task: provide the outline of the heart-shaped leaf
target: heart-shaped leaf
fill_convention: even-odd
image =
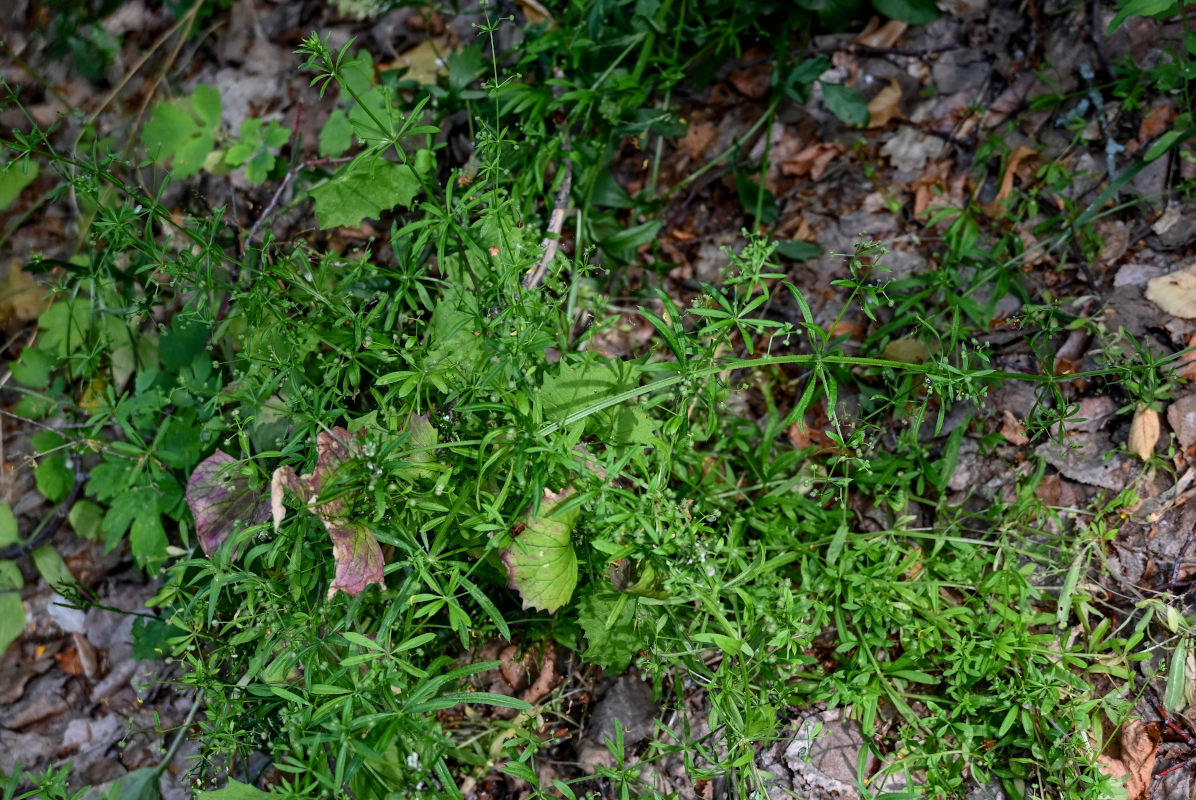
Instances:
[[[571,487],[559,493],[547,492],[541,502],[538,513],[525,521],[525,528],[503,552],[502,557],[507,568],[510,587],[518,591],[524,602],[523,608],[537,608],[553,612],[568,602],[577,584],[578,570],[577,558],[571,540],[571,533],[580,514],[580,506],[576,505],[560,510],[576,493]]]
[[[233,468],[238,461],[222,451],[218,451],[198,465],[190,477],[186,490],[186,500],[192,512],[201,546],[205,554],[214,553],[236,529],[265,522],[268,518],[269,508],[260,492],[252,488],[248,477]]]

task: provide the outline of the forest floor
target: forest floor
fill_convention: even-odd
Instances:
[[[831,59],[831,80],[856,88],[869,102],[870,124],[851,128],[829,109],[817,85],[806,103],[769,110],[775,58],[758,48],[717,67],[707,87],[677,91],[671,102],[687,125],[653,169],[655,139],[627,136],[610,171],[614,182],[633,197],[647,186],[677,187],[659,213],[660,231],[625,277],[624,325],[602,341],[613,356],[636,350],[655,330],[634,309],[637,291],[659,286],[684,308],[702,283],[717,283],[729,256],[756,223],[731,160],[716,160],[737,143],[743,159],[762,164],[772,236],[789,243],[788,278],[804,291],[816,324],[848,335],[848,352],[874,331],[863,312],[840,315],[847,254],[863,238],[883,245],[884,280],[901,281],[933,269],[945,247],[970,247],[956,217],[931,218],[935,207],[967,208],[977,231],[1017,241],[1021,290],[1003,295],[977,345],[988,347],[991,367],[1010,373],[1036,370],[1029,310],[1065,297],[1067,314],[1089,321],[1047,343],[1059,374],[1094,370],[1118,347],[1133,361],[1144,349],[1164,358],[1196,344],[1196,206],[1190,193],[1196,161],[1180,147],[1151,162],[1116,190],[1111,209],[1085,220],[1088,239],[1033,229],[1039,205],[1084,209],[1171,127],[1179,111],[1176,94],[1147,89],[1131,97],[1109,78],[1126,58],[1146,68],[1184,34],[1179,24],[1134,17],[1107,36],[1114,9],[1095,4],[1010,3],[968,0],[923,27],[877,20],[844,33],[816,37],[808,50]],[[325,3],[241,0],[207,18],[174,55],[174,67],[165,78],[152,67],[173,19],[157,4],[128,0],[96,23],[113,50],[86,70],[48,35],[54,11],[25,1],[5,12],[0,75],[21,103],[0,113],[2,129],[52,126],[52,140],[67,150],[84,132],[129,138],[154,102],[206,83],[220,89],[225,127],[235,132],[250,116],[277,120],[308,144],[299,157],[310,158],[335,101],[312,87],[294,49],[313,30],[370,50],[376,63],[437,72],[428,37],[446,51],[473,40],[476,16],[400,9],[358,22]],[[1059,513],[1049,525],[1082,525],[1093,502],[1137,491],[1083,583],[1116,614],[1133,615],[1152,597],[1191,614],[1196,555],[1196,356],[1179,359],[1157,398],[1154,439],[1134,442],[1135,396],[1084,378],[1061,385],[1073,413],[1048,436],[1029,436],[1026,427],[1059,400],[1032,383],[1009,382],[991,394],[983,407],[958,405],[925,445],[939,448],[959,425],[971,426],[945,488],[960,505],[1008,499],[1018,477],[1043,469],[1037,497]],[[112,551],[63,524],[49,541],[97,605],[85,611],[67,607],[26,553],[16,559],[24,580],[25,630],[0,659],[0,774],[72,763],[72,786],[99,785],[158,762],[194,701],[174,685],[179,666],[148,658],[135,642],[132,628],[159,585],[136,566],[124,543]],[[35,337],[45,284],[23,270],[33,252],[67,260],[78,248],[76,218],[59,198],[34,206],[32,190],[1,213],[0,312],[10,359]],[[1158,669],[1172,658],[1173,647],[1160,647],[1137,667],[1138,725],[1103,754],[1112,771],[1130,775],[1132,796],[1171,800],[1194,797],[1196,766],[1151,776],[1196,754],[1177,734],[1196,707],[1168,726],[1155,707],[1168,688]],[[792,736],[760,751],[759,762],[801,796],[853,797],[863,733],[839,713],[815,708],[794,716]],[[0,495],[11,507],[23,539],[57,509],[36,490],[33,435],[55,421],[31,422],[12,412],[21,396],[9,388],[1,396]],[[271,204],[277,182],[254,186],[234,175],[165,196],[164,202],[185,209],[224,207],[226,222],[249,230]],[[615,716],[642,738],[651,734],[654,706],[636,678],[600,678],[586,687],[591,725],[608,727]],[[383,234],[368,224],[316,234],[303,230],[292,208],[271,222],[276,237],[307,237],[313,246],[341,251],[367,246]],[[795,447],[829,447],[827,409],[816,405],[788,433]],[[686,781],[681,759],[658,769],[660,785],[685,797],[718,797],[725,788]],[[519,796],[517,779],[496,772],[464,785],[470,800]],[[188,798],[188,741],[163,779],[165,798]],[[464,117],[446,120],[438,137],[468,161],[468,133]],[[594,733],[563,760],[586,762],[603,735]],[[860,505],[860,529],[889,525],[880,510]],[[897,360],[917,359],[900,349],[922,345],[898,338],[884,352]],[[977,786],[973,797],[1005,797],[1001,788]],[[825,734],[795,756],[816,722]],[[576,256],[568,224],[561,251]],[[48,191],[52,178],[43,174],[32,187]],[[997,446],[980,443],[984,435],[1000,434]]]

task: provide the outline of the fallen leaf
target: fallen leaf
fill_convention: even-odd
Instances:
[[[1149,141],[1170,128],[1176,114],[1174,106],[1169,101],[1159,101],[1150,110],[1143,119],[1139,127],[1137,138],[1141,144]]]
[[[448,46],[448,39],[445,35],[426,39],[403,53],[392,64],[380,65],[380,69],[385,70],[406,67],[407,71],[402,77],[406,80],[414,80],[421,84],[436,85],[438,76],[449,76],[448,59],[452,53]]]
[[[1023,145],[1018,147],[1009,155],[997,195],[991,203],[985,204],[984,209],[990,216],[998,216],[1003,213],[1008,199],[1012,192],[1013,184],[1017,169],[1022,162],[1031,156],[1036,155],[1036,151],[1030,147]]]
[[[1134,719],[1127,723],[1121,734],[1122,760],[1129,772],[1130,777],[1127,786],[1131,800],[1145,800],[1149,795],[1149,790],[1161,735],[1156,725],[1144,723],[1140,720]]]
[[[754,46],[743,53],[743,59],[750,62],[754,61],[759,62],[752,65],[734,70],[727,79],[740,93],[753,100],[760,100],[766,96],[771,86],[774,63],[767,52],[760,48]]]
[[[841,145],[833,143],[818,143],[805,148],[792,159],[782,164],[782,174],[793,177],[808,175],[812,180],[816,181],[820,179],[832,161],[845,151]]]
[[[186,500],[194,518],[196,531],[204,553],[210,555],[221,547],[231,534],[240,529],[265,522],[268,518],[269,508],[260,491],[253,488],[248,477],[234,467],[240,462],[222,451],[217,451],[199,464],[189,478],[185,494]]]
[[[556,653],[554,645],[550,639],[546,644],[542,656],[538,675],[530,687],[520,695],[520,699],[530,704],[535,704],[551,693],[563,680],[563,676],[559,674],[556,664]]]
[[[1012,411],[1006,409],[1003,413],[1003,421],[999,433],[1009,442],[1017,446],[1024,446],[1030,443],[1030,438],[1026,435],[1024,424],[1016,418]]]
[[[869,101],[868,108],[870,119],[867,127],[872,128],[884,127],[894,116],[897,112],[899,104],[902,98],[902,92],[899,82],[894,78],[890,78],[890,83]]]
[[[1148,460],[1153,453],[1160,434],[1160,424],[1158,412],[1152,407],[1145,405],[1139,405],[1132,420],[1126,447],[1144,461]]]
[[[36,283],[33,278],[22,270],[19,262],[13,261],[10,265],[4,280],[0,285],[0,325],[6,325],[13,322],[24,323],[37,319],[44,310],[50,305],[46,289]]]
[[[1185,268],[1151,280],[1147,283],[1146,298],[1173,316],[1185,319],[1196,319],[1196,263]]]
[[[371,583],[384,587],[383,558],[379,544],[367,527],[346,517],[345,500],[339,497],[320,502],[320,494],[343,465],[360,454],[357,437],[340,426],[329,431],[321,431],[317,437],[317,463],[313,472],[300,476],[289,466],[280,467],[275,472],[272,481],[272,506],[275,511],[275,526],[281,522],[279,493],[284,487],[296,495],[322,522],[332,541],[335,575],[328,591],[329,600],[340,590],[352,596],[360,595]]]
[[[880,48],[888,48],[893,46],[900,38],[908,28],[908,23],[895,19],[891,19],[875,30],[861,35],[857,40],[858,43],[867,47]]]
[[[894,361],[917,364],[924,363],[930,356],[927,346],[919,340],[907,338],[892,340],[886,347],[883,353],[883,358]]]

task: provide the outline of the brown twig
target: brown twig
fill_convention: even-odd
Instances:
[[[523,288],[533,288],[542,281],[557,251],[562,230],[569,203],[572,179],[572,163],[566,156],[563,178],[555,198],[554,206],[547,232],[540,245],[545,249],[538,263],[524,275]]]

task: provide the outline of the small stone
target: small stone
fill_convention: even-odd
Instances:
[[[85,621],[85,611],[65,605],[68,601],[59,594],[55,593],[50,597],[47,612],[53,623],[64,633],[82,633],[86,630]]]
[[[1167,411],[1167,419],[1181,446],[1186,449],[1196,443],[1196,393],[1186,395],[1171,403]]]

